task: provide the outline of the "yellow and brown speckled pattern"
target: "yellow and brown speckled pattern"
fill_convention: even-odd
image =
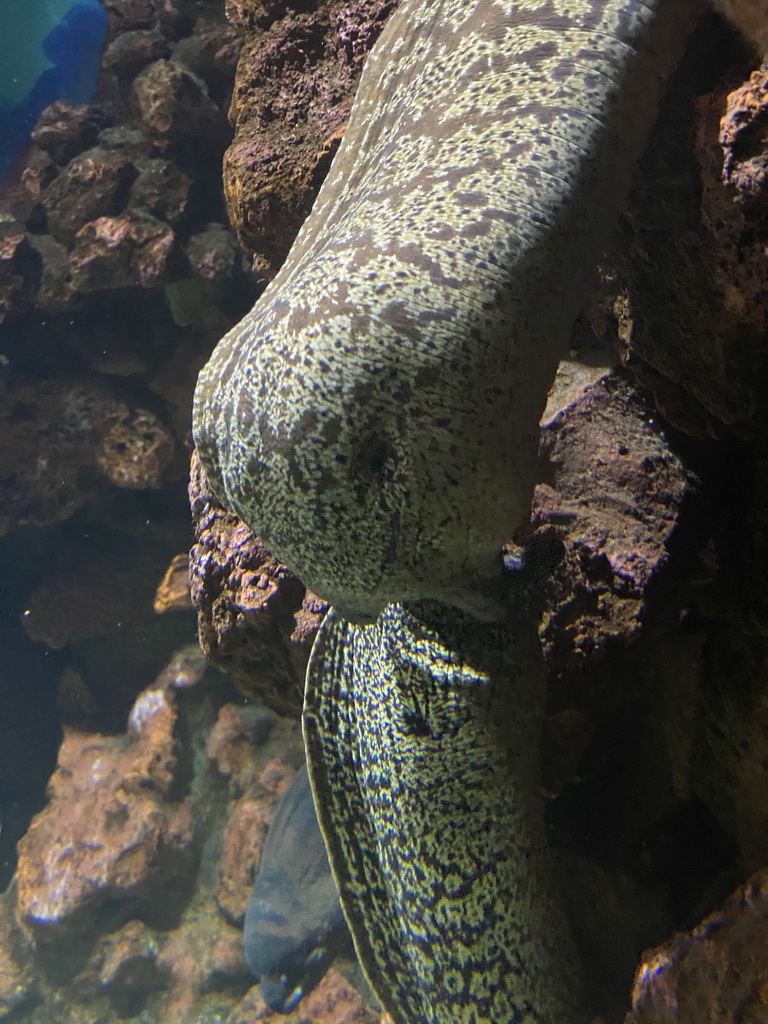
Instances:
[[[536,629],[529,615],[522,629],[480,624],[454,609],[420,603],[407,610],[391,604],[373,625],[355,626],[330,612],[318,636],[308,670],[305,716],[305,737],[316,803],[345,910],[362,964],[380,1001],[397,1024],[582,1024],[577,973],[571,944],[548,877],[541,803],[537,790],[538,743],[543,689]]]
[[[547,887],[545,849],[535,791],[540,690],[532,623],[508,629],[476,621],[498,613],[482,584],[500,573],[499,548],[528,509],[534,477],[540,411],[591,269],[623,197],[630,166],[642,147],[664,81],[697,8],[694,0],[403,0],[368,60],[343,145],[285,265],[250,314],[223,339],[199,378],[194,411],[195,439],[213,488],[308,585],[336,607],[319,634],[308,677],[306,720],[308,750],[318,808],[361,958],[380,997],[398,1024],[578,1024],[567,945]],[[371,625],[352,625],[340,617],[379,618]],[[428,602],[406,612],[396,602]]]
[[[203,463],[216,492],[310,588],[348,614],[374,616],[388,602],[433,597],[487,615],[479,582],[498,572],[499,548],[526,512],[531,496],[539,414],[594,260],[623,193],[628,170],[650,125],[664,74],[681,42],[695,0],[403,0],[368,59],[341,151],[284,266],[249,315],[223,339],[200,376],[195,398],[194,433]]]

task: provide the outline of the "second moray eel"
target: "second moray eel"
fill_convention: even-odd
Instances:
[[[534,622],[521,615],[502,625],[500,548],[528,510],[534,481],[539,416],[596,260],[625,195],[630,168],[642,149],[665,80],[699,7],[691,0],[403,0],[368,60],[343,142],[311,213],[280,272],[248,316],[223,339],[199,377],[194,410],[195,440],[213,489],[305,583],[335,606],[318,637],[308,676],[306,731],[315,797],[355,942],[374,989],[397,1024],[573,1024],[580,1019],[567,945],[549,889],[540,807],[535,796],[541,692]]]

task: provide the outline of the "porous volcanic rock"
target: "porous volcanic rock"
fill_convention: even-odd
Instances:
[[[226,8],[228,18],[244,33],[245,43],[238,65],[230,116],[237,133],[224,158],[224,183],[230,218],[246,251],[253,254],[255,269],[270,277],[282,261],[317,192],[341,138],[364,59],[397,3],[389,0],[313,0],[298,12],[282,2],[230,0]]]
[[[198,608],[200,644],[213,663],[226,670],[245,693],[262,701],[281,714],[298,714],[302,700],[303,673],[308,656],[308,648],[290,641],[297,614],[302,607],[304,589],[301,583],[271,555],[238,517],[223,510],[209,492],[204,472],[195,454],[190,484],[190,501],[195,525],[196,541],[190,556],[193,601]],[[305,628],[301,637],[308,640],[309,632]]]

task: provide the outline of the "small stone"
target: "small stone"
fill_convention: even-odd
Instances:
[[[154,609],[158,614],[177,609],[188,609],[193,607],[191,597],[189,574],[189,557],[187,552],[174,557],[157,589],[154,604]]]

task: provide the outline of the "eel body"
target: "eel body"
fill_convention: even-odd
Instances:
[[[358,953],[372,986],[396,1024],[573,1024],[582,1020],[575,958],[549,876],[538,781],[538,747],[543,689],[537,637],[531,615],[524,629],[479,623],[456,609],[424,602],[407,609],[391,604],[373,625],[353,625],[330,611],[314,646],[307,678],[305,734],[319,816]]]
[[[344,140],[311,213],[280,272],[248,316],[222,339],[197,382],[194,413],[195,440],[214,493],[264,539],[271,551],[334,607],[319,635],[308,675],[306,731],[314,794],[358,952],[376,993],[398,1024],[571,1024],[582,1018],[569,994],[574,973],[546,876],[546,851],[535,791],[541,691],[534,622],[498,626],[501,547],[528,509],[535,478],[538,422],[554,371],[650,126],[661,90],[699,6],[692,0],[403,0],[367,61]]]
[[[304,583],[348,617],[372,619],[389,602],[435,598],[487,617],[497,613],[483,582],[499,573],[501,547],[528,509],[534,480],[539,416],[594,264],[625,194],[629,168],[642,149],[666,74],[680,50],[694,0],[403,0],[368,58],[344,139],[314,206],[281,270],[249,314],[223,338],[200,375],[194,402],[194,437],[214,494],[244,520]]]
[[[302,998],[316,986],[338,952],[349,944],[349,936],[316,814],[306,768],[302,767],[281,801],[270,827],[257,875],[246,909],[244,932],[244,948],[246,959],[254,975],[259,978],[264,999],[270,1008],[281,1013],[290,1013]]]

